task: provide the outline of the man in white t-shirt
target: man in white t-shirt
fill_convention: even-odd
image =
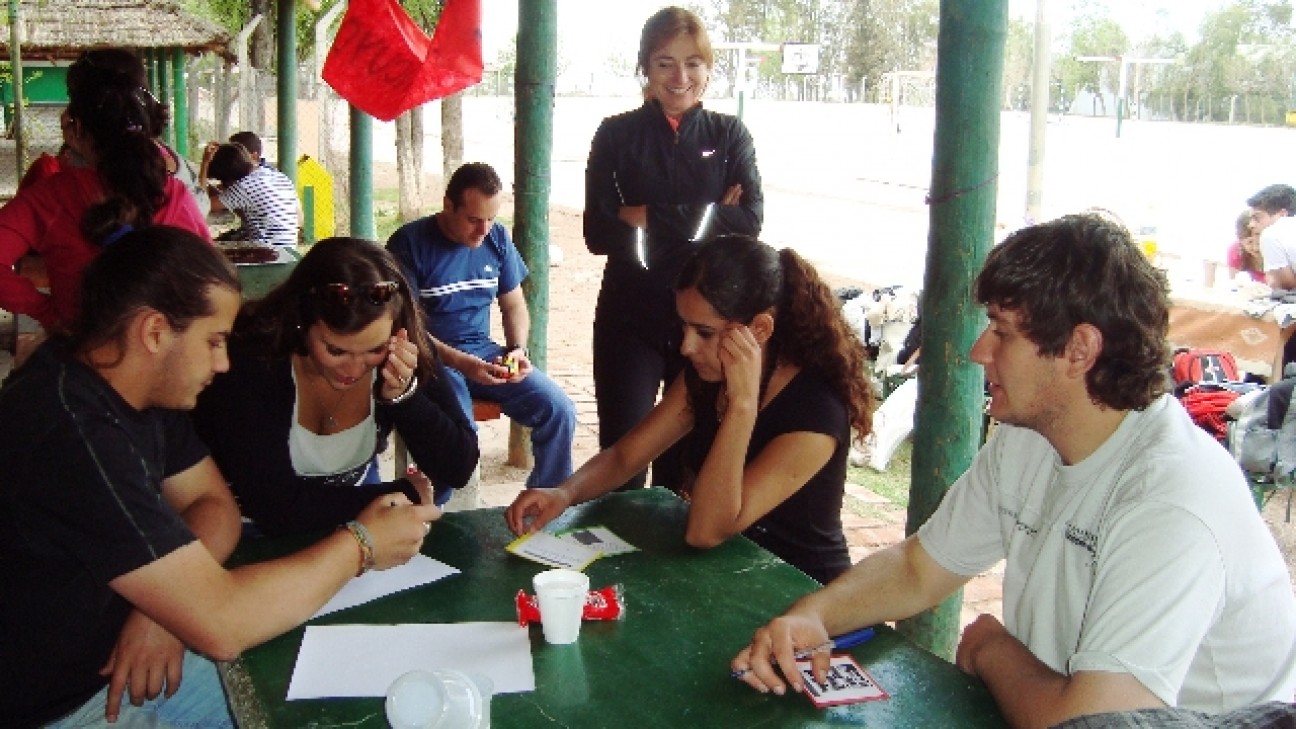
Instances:
[[[992,251],[974,286],[975,299],[987,308],[989,324],[969,353],[984,368],[993,416],[1001,425],[915,536],[869,556],[840,578],[795,603],[785,614],[759,629],[731,664],[754,689],[780,694],[801,687],[793,655],[862,626],[905,619],[937,604],[978,574],[1005,559],[1003,622],[984,614],[965,628],[955,657],[958,667],[983,680],[1011,726],[1047,726],[1086,714],[1171,706],[1215,713],[1266,700],[1291,701],[1296,684],[1296,603],[1283,557],[1254,506],[1240,470],[1225,450],[1193,422],[1167,392],[1168,285],[1133,243],[1126,229],[1099,216],[1082,214],[1019,230]],[[814,655],[816,677],[822,680],[829,656]]]
[[[1261,250],[1267,285],[1276,289],[1296,289],[1296,220],[1290,217],[1296,210],[1296,189],[1287,184],[1275,184],[1265,187],[1247,200],[1255,230],[1259,232]]]

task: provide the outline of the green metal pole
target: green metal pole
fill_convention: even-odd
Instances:
[[[187,85],[184,50],[176,47],[172,52],[171,64],[174,81],[173,87],[172,122],[175,132],[175,138],[174,149],[180,157],[187,157],[189,152],[189,120],[188,89]]]
[[[531,273],[522,285],[531,318],[531,326],[528,344],[531,361],[540,369],[545,369],[547,357],[547,331],[549,306],[549,234],[548,221],[556,68],[557,28],[557,0],[518,0],[518,25],[515,91],[517,122],[515,129],[515,210],[514,239]]]
[[[10,30],[11,63],[13,96],[13,132],[15,140],[16,162],[16,172],[15,183],[25,172],[27,167],[28,151],[28,137],[25,122],[24,102],[25,98],[23,68],[20,39],[22,35],[19,0],[9,0],[8,11]]]
[[[297,79],[297,43],[295,22],[295,0],[279,0],[277,8],[278,72],[277,88],[278,132],[278,167],[295,185],[297,178],[297,131],[296,104],[298,84]]]
[[[155,49],[154,53],[158,64],[158,77],[159,83],[156,96],[160,103],[167,104],[172,94],[172,84],[170,76],[171,67],[168,49]],[[175,148],[175,122],[173,117],[163,131],[162,140],[168,147]]]
[[[302,205],[304,222],[303,229],[303,236],[305,241],[308,245],[316,242],[315,221],[315,188],[311,185],[307,185],[302,188]]]
[[[376,239],[377,233],[373,205],[373,160],[372,137],[373,117],[351,105],[350,116],[350,232],[353,237],[369,239]]]
[[[949,486],[968,468],[980,444],[983,403],[983,372],[967,356],[985,322],[983,314],[970,298],[971,284],[993,242],[996,207],[1001,87],[1008,0],[987,0],[977,3],[941,0],[936,85],[936,115],[930,207],[930,227],[924,289],[920,392],[913,449],[912,478],[906,532],[912,534],[936,509]],[[952,660],[960,631],[961,590],[936,607],[897,625],[899,630],[936,654]]]

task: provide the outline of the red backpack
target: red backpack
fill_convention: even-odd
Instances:
[[[1172,366],[1175,393],[1194,422],[1223,444],[1227,433],[1227,425],[1224,418],[1225,409],[1240,394],[1231,385],[1237,385],[1241,379],[1235,359],[1229,351],[1197,348],[1177,350],[1173,355]]]
[[[1176,393],[1180,393],[1192,386],[1206,383],[1221,384],[1240,381],[1241,377],[1234,357],[1229,351],[1203,348],[1177,349],[1172,358],[1172,370]]]

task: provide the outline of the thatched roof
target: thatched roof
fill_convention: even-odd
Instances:
[[[108,47],[141,48],[181,48],[191,53],[213,52],[228,56],[229,34],[219,25],[184,12],[175,0],[20,0],[21,21],[25,31],[21,46],[24,58],[75,59],[83,50]],[[10,33],[7,13],[0,13],[0,57],[9,58]]]

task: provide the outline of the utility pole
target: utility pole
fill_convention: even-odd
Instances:
[[[1046,136],[1049,101],[1049,82],[1051,63],[1051,33],[1047,19],[1047,0],[1037,0],[1034,34],[1034,49],[1030,127],[1030,138],[1028,152],[1027,187],[1025,218],[1027,224],[1035,224],[1041,221]]]

